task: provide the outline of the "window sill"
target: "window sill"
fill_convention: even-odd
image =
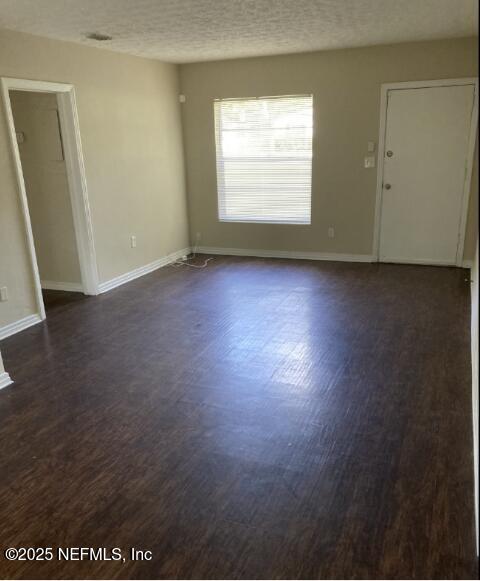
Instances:
[[[230,223],[253,224],[264,224],[279,225],[302,226],[310,226],[312,221],[306,222],[298,222],[284,221],[262,220],[235,219],[225,219],[219,218],[219,222],[226,223]]]

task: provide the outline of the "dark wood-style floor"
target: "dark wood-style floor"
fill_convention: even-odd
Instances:
[[[0,578],[315,578],[462,579],[475,577],[469,325],[469,282],[461,269],[216,257],[204,270],[168,267],[96,298],[47,292],[48,320],[0,343],[6,366],[17,383],[0,392],[0,538],[2,547],[121,547],[153,551],[152,561],[10,562],[0,555]]]

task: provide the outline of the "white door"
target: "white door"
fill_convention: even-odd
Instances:
[[[407,89],[394,89],[388,91],[383,177],[383,186],[380,231],[379,261],[396,262],[454,265],[456,261],[460,230],[469,138],[474,100],[474,85],[457,85]]]

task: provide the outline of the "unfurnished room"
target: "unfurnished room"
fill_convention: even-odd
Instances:
[[[0,0],[0,579],[477,579],[479,546],[478,339],[478,0]]]

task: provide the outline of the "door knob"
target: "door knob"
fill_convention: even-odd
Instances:
[[[390,190],[392,186],[390,185],[392,184],[386,183],[384,186],[386,190]]]
[[[386,153],[386,154],[388,157],[392,157],[393,155],[393,151],[389,150]]]

